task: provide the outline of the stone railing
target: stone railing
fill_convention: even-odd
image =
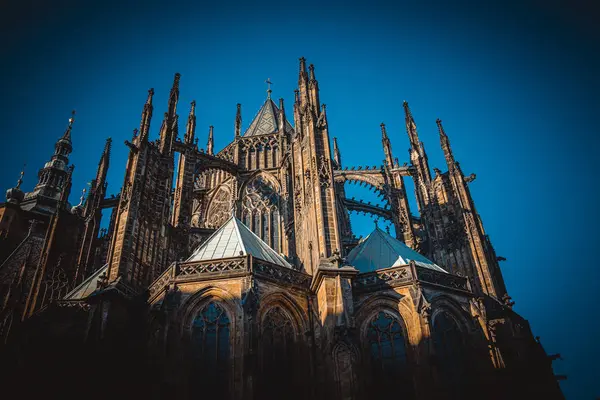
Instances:
[[[468,284],[467,278],[462,277],[455,275],[441,272],[418,266],[415,266],[416,275],[418,280],[432,284],[433,284],[464,291],[470,291]]]
[[[415,279],[410,265],[405,265],[403,266],[393,267],[367,273],[357,275],[353,282],[353,287],[359,291],[367,290],[385,285],[394,286],[413,282]]]
[[[265,261],[253,258],[252,263],[252,268],[256,275],[264,277],[275,281],[297,286],[304,288],[309,289],[312,278],[310,275],[289,268],[266,262]]]
[[[442,286],[447,288],[469,292],[471,291],[468,282],[467,278],[434,270],[416,265],[407,265],[383,269],[372,272],[359,274],[353,281],[353,286],[356,291],[366,291],[377,290],[387,286],[391,287],[400,286],[413,283],[418,281],[424,283]]]

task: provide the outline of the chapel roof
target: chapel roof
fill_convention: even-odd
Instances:
[[[362,273],[370,272],[381,269],[409,264],[410,261],[414,261],[417,265],[423,267],[441,272],[448,273],[446,271],[424,256],[410,248],[389,234],[376,227],[374,231],[359,243],[355,248],[351,250],[347,257],[347,262],[356,268]]]
[[[280,111],[269,95],[264,103],[245,132],[243,136],[253,136],[277,132],[279,127]],[[286,131],[293,130],[293,128],[286,117]]]
[[[208,260],[237,257],[248,255],[261,259],[265,261],[285,267],[292,268],[285,258],[270,247],[239,220],[235,216],[231,216],[229,220],[226,222],[193,252],[186,262],[190,262]]]

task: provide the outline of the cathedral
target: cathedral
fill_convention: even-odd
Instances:
[[[468,189],[476,175],[464,175],[440,119],[436,120],[446,171],[431,167],[408,102],[403,103],[410,158],[401,164],[394,155],[385,124],[380,124],[383,164],[378,166],[347,166],[342,161],[342,141],[330,136],[326,108],[321,102],[314,66],[300,57],[298,83],[292,106],[286,111],[283,99],[272,100],[270,87],[263,105],[243,131],[241,104],[237,104],[232,141],[222,149],[215,149],[212,126],[204,149],[197,145],[195,101],[190,106],[181,136],[178,109],[180,74],[175,75],[157,140],[148,135],[155,108],[152,88],[142,109],[140,126],[125,143],[129,151],[120,193],[107,194],[107,179],[112,143],[109,137],[101,153],[97,172],[76,206],[68,203],[73,169],[68,156],[78,148],[74,114],[48,161],[39,169],[37,186],[26,192],[21,177],[0,205],[0,355],[2,391],[22,398],[63,398],[236,399],[373,399],[391,396],[404,399],[564,399],[551,363],[559,356],[547,354],[523,317],[516,313],[502,277],[499,261]],[[354,210],[391,223],[392,229],[375,228],[367,237],[356,238],[349,220]],[[347,183],[369,186],[381,199],[383,207],[345,196]],[[413,180],[417,211],[410,208],[405,180]]]

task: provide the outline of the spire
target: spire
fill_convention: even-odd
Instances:
[[[186,127],[186,132],[184,136],[184,142],[187,144],[191,144],[194,142],[196,123],[196,118],[195,111],[196,103],[194,99],[191,104],[188,120]]]
[[[342,167],[341,154],[338,146],[337,139],[335,136],[333,139],[334,157],[334,161],[337,165],[337,166],[340,170]]]
[[[209,128],[209,133],[207,145],[206,150],[207,154],[212,155],[214,154],[214,145],[213,128],[215,128],[211,125]]]
[[[180,73],[175,73],[174,77],[174,81],[171,89],[170,94],[168,106],[168,110],[169,118],[174,118],[176,111],[177,104],[179,97],[179,83],[181,75]]]
[[[61,139],[62,140],[68,141],[70,144],[71,140],[71,132],[73,124],[73,123],[75,120],[75,110],[72,110],[71,115],[71,116],[68,121],[69,121],[68,127],[67,128]]]
[[[104,184],[109,166],[111,146],[112,142],[112,138],[108,137],[106,140],[104,150],[101,156],[98,167],[96,179],[96,185],[98,186]]]
[[[180,73],[175,73],[173,84],[170,93],[168,105],[168,110],[165,114],[160,134],[160,151],[164,154],[172,154],[172,146],[177,136],[177,123],[178,117],[176,113],[176,110],[179,97],[179,87]]]
[[[308,103],[309,99],[308,88],[309,81],[308,76],[306,69],[306,61],[304,57],[301,57],[299,60],[300,62],[298,86],[300,94],[300,105],[304,105]]]
[[[405,119],[406,127],[412,149],[418,150],[420,141],[419,140],[415,122],[410,109],[407,101],[403,101],[403,105],[405,113]]]
[[[442,121],[438,118],[436,121],[440,137],[441,146],[448,166],[449,171],[452,171],[456,165],[452,151],[450,145],[449,139],[444,130],[442,125]]]
[[[320,108],[319,91],[318,82],[315,77],[314,66],[313,64],[309,64],[309,98],[312,105],[314,109],[316,115],[319,115]]]
[[[385,155],[386,163],[386,164],[389,168],[393,168],[394,166],[391,144],[391,143],[387,134],[385,125],[383,122],[380,124],[382,135],[382,142]]]
[[[235,136],[236,138],[241,136],[241,127],[242,123],[241,108],[241,104],[239,103],[238,102],[237,107],[235,123]]]
[[[286,119],[284,104],[284,99],[280,97],[279,102],[279,123],[278,130],[281,134],[285,133]]]
[[[24,193],[20,188],[21,185],[23,180],[25,165],[24,165],[20,173],[20,176],[15,187],[7,190],[6,194],[6,198],[7,202],[15,204],[19,204],[23,199],[24,197]]]
[[[266,78],[268,79],[264,82],[267,83],[268,88],[267,91],[267,99],[270,99],[271,97],[272,89],[271,91],[271,87],[272,81],[271,83],[270,78]]]
[[[152,100],[154,93],[154,89],[152,88],[148,90],[148,95],[146,103],[144,104],[139,131],[139,135],[140,141],[146,141],[148,140],[150,124],[152,116],[153,110]]]

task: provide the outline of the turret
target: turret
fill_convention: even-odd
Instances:
[[[314,66],[313,64],[309,64],[309,96],[310,102],[316,115],[318,115],[321,107],[319,100],[319,89],[318,82],[315,77]]]
[[[416,185],[415,186],[419,208],[419,211],[429,204],[429,190],[431,183],[431,175],[428,163],[428,159],[422,142],[419,139],[415,122],[407,102],[404,100],[403,105],[405,113],[405,119],[407,134],[408,134],[411,147],[409,151],[411,162],[415,169],[416,175],[414,176]]]
[[[299,90],[299,97],[298,102],[300,106],[304,106],[304,105],[309,103],[309,94],[308,92],[309,88],[309,84],[308,75],[306,69],[306,61],[304,57],[302,57],[298,60],[300,61],[299,72],[298,86]]]
[[[278,130],[280,134],[285,134],[286,118],[284,106],[284,99],[280,97],[279,102],[279,123]]]

